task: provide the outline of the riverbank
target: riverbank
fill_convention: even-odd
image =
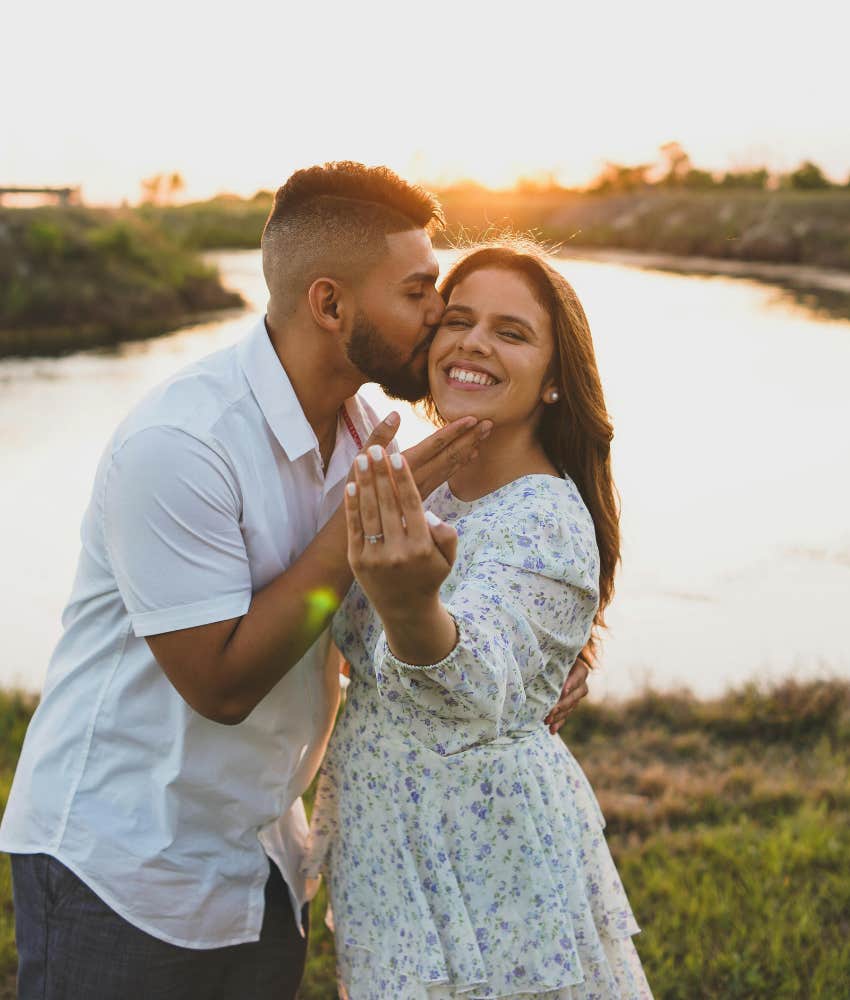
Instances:
[[[830,1000],[846,994],[850,957],[850,682],[785,683],[766,690],[748,686],[713,700],[699,700],[689,695],[648,692],[623,704],[584,704],[562,733],[595,787],[607,821],[607,836],[643,931],[636,940],[657,1000],[768,1000]],[[323,923],[324,897],[313,902],[309,957],[300,1000],[335,999],[333,940]],[[0,798],[3,806],[33,701],[20,696],[0,693]],[[0,998],[12,998],[15,955],[7,858],[0,862],[0,978],[8,990]]]
[[[843,190],[809,191],[761,191],[729,190],[691,191],[651,188],[616,194],[587,194],[557,189],[497,192],[474,188],[456,188],[440,192],[451,231],[477,234],[507,226],[517,232],[534,231],[546,240],[567,247],[618,249],[734,261],[802,265],[850,272],[850,192]]]
[[[785,289],[800,305],[833,318],[850,319],[850,193],[843,191],[750,191],[742,190],[674,191],[657,189],[595,196],[562,189],[499,191],[460,186],[437,192],[446,210],[447,232],[435,241],[444,248],[465,243],[487,233],[502,231],[533,232],[564,256],[682,273],[755,279]],[[196,249],[256,248],[273,199],[268,192],[247,200],[227,196],[201,203],[140,209],[176,240]]]
[[[0,209],[0,356],[52,355],[160,335],[213,312],[243,306],[241,296],[224,288],[215,270],[203,265],[198,252],[211,249],[256,249],[273,199],[270,192],[260,192],[252,199],[224,196],[202,203],[109,210],[81,208]],[[440,190],[449,228],[438,244],[449,247],[500,229],[535,233],[564,255],[688,273],[751,277],[785,288],[803,306],[833,317],[850,319],[850,193],[843,191],[684,191],[651,189],[617,194],[586,194],[561,189],[494,191],[471,186]]]
[[[493,191],[471,185],[437,190],[447,216],[447,233],[442,245],[449,246],[466,236],[472,237],[506,228],[519,232],[535,232],[545,240],[570,247],[618,249],[730,261],[802,265],[850,272],[850,191],[842,189],[818,191],[714,190],[702,191],[649,188],[624,193],[590,194],[558,188]],[[176,206],[149,206],[138,210],[183,244],[197,249],[256,248],[273,199],[269,192],[259,192],[252,200],[225,196],[205,202]]]
[[[121,341],[151,337],[222,310],[243,307],[242,296],[223,287],[217,272],[202,262],[197,253],[174,240],[155,223],[133,210],[98,210],[75,207],[0,210],[0,356],[56,355],[84,348],[112,345]]]
[[[850,271],[795,264],[779,264],[754,261],[742,261],[696,256],[683,256],[645,251],[568,246],[559,248],[558,256],[562,258],[688,275],[754,280],[775,287],[787,293],[801,306],[829,318],[850,320]]]

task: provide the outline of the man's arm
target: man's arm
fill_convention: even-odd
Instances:
[[[301,555],[284,573],[253,594],[248,612],[237,618],[147,636],[147,641],[158,663],[182,697],[201,715],[226,725],[242,722],[281,678],[299,661],[327,625],[338,601],[350,585],[352,577],[346,554],[347,542],[344,512],[340,508]],[[489,431],[489,421],[477,424],[472,417],[450,424],[405,453],[423,497],[428,494],[475,454],[478,443]],[[383,422],[367,442],[386,446],[393,437],[397,426]]]

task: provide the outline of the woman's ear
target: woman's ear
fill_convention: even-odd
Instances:
[[[344,311],[342,303],[342,290],[338,282],[330,278],[316,278],[308,290],[308,302],[312,317],[316,324],[329,332],[338,333],[343,329]]]
[[[544,404],[555,404],[560,398],[560,390],[556,381],[555,380],[551,380],[545,384],[541,394],[541,398]]]

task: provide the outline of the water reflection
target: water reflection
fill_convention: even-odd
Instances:
[[[823,320],[780,302],[768,286],[725,278],[697,278],[573,260],[560,264],[583,300],[591,320],[609,406],[615,420],[614,467],[623,502],[624,562],[610,621],[604,672],[593,681],[597,693],[627,693],[649,676],[660,685],[684,683],[708,693],[746,677],[834,671],[850,676],[850,627],[846,610],[850,596],[850,399],[845,388],[850,366],[850,323]],[[0,495],[2,609],[0,616],[5,642],[0,682],[40,688],[76,563],[79,525],[97,460],[115,425],[146,390],[196,358],[232,343],[244,334],[251,316],[241,314],[107,352],[90,352],[53,360],[35,359],[0,361],[0,438],[3,455],[3,488]],[[213,254],[230,284],[242,292],[254,312],[262,312],[266,293],[256,252]],[[404,406],[401,442],[417,441],[428,427]],[[371,385],[364,390],[381,412],[392,406]]]

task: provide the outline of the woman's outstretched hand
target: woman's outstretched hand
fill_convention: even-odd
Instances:
[[[416,483],[405,457],[397,452],[389,457],[381,447],[373,446],[356,458],[353,481],[346,486],[345,506],[348,535],[348,559],[355,576],[383,622],[388,642],[394,654],[405,662],[423,664],[436,662],[448,654],[455,644],[457,636],[454,621],[439,601],[440,586],[449,574],[456,556],[457,536],[453,528],[425,512]]]

